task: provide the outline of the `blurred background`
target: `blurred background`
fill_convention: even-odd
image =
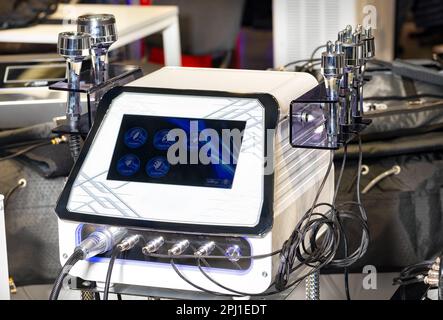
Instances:
[[[182,62],[183,66],[208,67],[223,67],[253,69],[265,69],[282,65],[293,60],[306,58],[315,47],[331,38],[335,38],[336,26],[360,20],[364,15],[364,5],[375,5],[377,9],[377,24],[378,58],[386,60],[397,58],[431,58],[433,53],[443,53],[443,18],[443,2],[438,0],[387,0],[383,1],[347,0],[334,1],[314,0],[257,0],[140,0],[64,1],[60,3],[80,3],[139,5],[153,6],[160,5],[177,5],[179,10]],[[136,44],[120,50],[119,57],[125,59],[133,59],[159,64],[164,63],[160,35],[152,35]],[[55,52],[55,45],[8,43],[0,44],[0,54]]]

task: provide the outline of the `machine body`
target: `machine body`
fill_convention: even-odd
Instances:
[[[141,234],[147,243],[142,250],[132,250],[123,260],[118,258],[112,278],[113,283],[142,287],[199,291],[178,277],[168,259],[154,258],[142,254],[154,251],[177,257],[175,263],[183,274],[192,282],[210,290],[229,293],[206,279],[196,266],[194,259],[179,259],[180,255],[223,255],[227,259],[209,260],[204,268],[215,280],[235,290],[257,294],[265,292],[271,284],[278,265],[278,255],[261,259],[241,259],[242,256],[268,254],[279,249],[292,232],[300,219],[311,207],[331,158],[330,151],[292,148],[289,143],[289,105],[292,100],[316,86],[316,80],[308,74],[279,72],[168,67],[137,80],[124,87],[112,90],[103,98],[94,124],[55,210],[60,218],[59,226],[60,254],[62,264],[80,241],[89,235],[97,225],[114,225],[128,228],[130,234]],[[192,159],[193,146],[200,151],[218,134],[223,135],[224,130],[243,131],[241,140],[220,148],[228,151],[228,160],[237,152],[236,163],[217,162],[204,166],[201,159]],[[109,257],[104,255],[76,263],[71,272],[72,276],[100,282],[104,281]],[[186,134],[188,150],[185,163],[171,164],[166,159],[168,146],[166,135],[179,126]],[[333,173],[330,173],[319,202],[331,202],[333,194]],[[211,139],[206,136],[205,128],[213,129]]]

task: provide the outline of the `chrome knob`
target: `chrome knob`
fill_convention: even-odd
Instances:
[[[58,40],[58,53],[66,59],[74,61],[81,61],[88,57],[90,53],[91,42],[91,38],[89,34],[81,32],[63,32],[59,33]]]
[[[94,49],[94,47],[108,47],[114,43],[117,39],[117,32],[115,23],[115,19],[114,15],[110,14],[88,14],[77,17],[77,31],[86,33],[90,34],[91,38],[91,45]]]

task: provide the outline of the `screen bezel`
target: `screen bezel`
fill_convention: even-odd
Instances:
[[[267,93],[242,94],[219,91],[168,89],[158,88],[136,87],[125,86],[113,88],[105,94],[99,104],[96,118],[89,134],[86,139],[78,159],[75,163],[57,203],[55,210],[59,218],[64,220],[88,223],[110,225],[115,225],[132,228],[194,233],[231,234],[258,235],[263,235],[272,228],[273,220],[274,182],[274,173],[270,174],[264,175],[263,200],[259,221],[254,227],[236,226],[201,225],[195,224],[177,223],[130,219],[119,217],[103,216],[93,215],[69,211],[67,208],[70,194],[76,178],[80,171],[91,146],[112,101],[123,92],[156,94],[183,95],[203,96],[210,97],[228,97],[257,99],[264,107],[264,130],[273,129],[277,127],[279,116],[279,108],[278,103],[274,96]],[[273,150],[273,139],[264,139],[264,155],[267,155],[267,149]]]

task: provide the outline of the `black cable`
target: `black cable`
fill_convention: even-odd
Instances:
[[[218,259],[229,260],[229,258],[225,256],[207,256],[185,255],[180,255],[178,256],[174,256],[174,260],[187,259],[196,259],[194,260],[203,259]],[[240,260],[245,259],[262,259],[271,257],[280,253],[281,250],[276,250],[276,251],[269,253],[260,255],[242,256],[236,258]],[[142,253],[145,255],[150,257],[161,258],[166,258],[170,260],[171,256],[167,254],[147,253]]]
[[[343,157],[339,175],[337,181],[337,185],[334,193],[333,204],[335,207],[336,200],[343,175],[345,166],[346,165],[347,151],[347,143],[344,147]],[[344,284],[346,297],[349,302],[351,300],[349,286],[349,271],[347,266],[345,266],[343,271],[344,275]],[[344,255],[348,257],[348,242],[344,227],[340,218],[338,218],[338,221],[343,235],[344,251]]]
[[[8,144],[0,145],[0,148],[3,152],[3,150],[21,147],[30,146],[28,145],[33,145],[40,142],[45,142],[50,141],[47,139],[34,139],[36,140],[32,140],[19,142]]]
[[[380,101],[395,100],[399,101],[408,100],[414,100],[422,98],[430,98],[443,99],[443,95],[436,94],[430,93],[423,93],[421,94],[412,95],[406,96],[380,96],[366,97],[365,96],[364,101]]]
[[[305,67],[310,64],[314,61],[320,61],[320,59],[314,59],[315,54],[321,49],[326,47],[326,45],[322,45],[317,47],[316,47],[311,54],[310,58],[308,59],[302,59],[290,62],[283,66],[285,67],[282,68],[286,68],[292,65],[297,64],[303,62],[305,62],[305,64],[301,66],[301,67],[303,71]]]
[[[290,62],[283,66],[283,68],[286,68],[292,65],[304,62],[307,63],[305,62],[309,63],[314,61],[318,61],[321,59],[299,59],[301,60],[297,60]]]
[[[37,148],[42,146],[51,144],[50,140],[45,142],[42,142],[34,145],[28,146],[30,147],[25,148],[7,156],[0,158],[0,161],[2,161],[15,158],[16,157],[31,151]]]
[[[238,291],[227,287],[222,285],[215,280],[206,273],[202,268],[200,263],[198,264],[200,272],[204,274],[206,278],[218,286],[224,289],[239,294],[227,294],[214,291],[203,288],[194,283],[185,277],[178,269],[176,265],[173,260],[177,257],[172,258],[169,256],[171,258],[170,262],[174,270],[180,278],[190,285],[199,290],[204,292],[218,296],[231,297],[246,297],[244,296],[260,297],[269,296],[281,293],[281,292],[290,288],[291,286],[284,288],[284,290],[275,290],[258,294],[248,293]],[[267,290],[268,290],[274,286],[274,283],[272,283]],[[198,261],[201,262],[201,257],[199,257]]]
[[[170,258],[170,263],[173,269],[180,278],[187,283],[197,289],[206,293],[208,293],[217,296],[231,296],[233,295],[225,294],[224,294],[206,289],[199,286],[194,283],[186,278],[179,270],[175,264],[174,261],[175,257],[173,258],[172,259],[170,255],[169,257]]]
[[[423,283],[424,276],[420,275],[417,276],[410,279],[400,280],[394,281],[393,285],[398,285],[403,286],[418,283]]]
[[[336,246],[334,234],[334,229],[324,215],[313,211],[317,208],[326,204],[317,204],[319,198],[331,171],[333,163],[333,154],[331,150],[329,163],[324,177],[316,194],[311,208],[302,218],[298,223],[289,238],[283,244],[280,255],[280,261],[275,280],[275,287],[279,290],[283,290],[287,285],[290,275],[293,271],[298,269],[303,265],[307,265],[316,268],[315,264],[324,262],[329,260],[334,247]],[[325,235],[327,245],[318,247],[315,242],[315,238],[321,226],[326,226]],[[308,242],[312,245],[308,251],[305,246],[306,235],[311,231],[311,237]],[[295,267],[296,257],[301,264]],[[311,220],[316,216],[318,219]]]
[[[310,60],[313,61],[314,59],[315,54],[319,51],[317,50],[323,49],[321,48],[326,48],[326,45],[319,45],[321,46],[316,47],[311,54]]]
[[[103,296],[103,300],[108,300],[109,292],[113,267],[115,262],[116,258],[120,255],[121,251],[120,247],[117,245],[113,248],[108,266],[105,283],[104,291]]]
[[[175,272],[186,282],[198,290],[219,296],[266,296],[280,293],[300,284],[304,279],[329,264],[342,267],[346,267],[358,260],[366,252],[369,236],[369,232],[366,221],[366,215],[360,199],[360,188],[357,186],[357,202],[348,202],[335,206],[336,195],[339,189],[340,183],[336,187],[333,204],[323,203],[317,203],[332,168],[333,156],[332,152],[326,173],[317,192],[311,208],[305,214],[299,222],[290,237],[286,240],[281,249],[268,254],[253,256],[244,256],[239,258],[248,259],[268,258],[279,253],[280,261],[279,268],[274,282],[264,294],[252,294],[232,289],[216,281],[204,271],[200,262],[212,259],[229,259],[224,256],[201,256],[185,255],[177,256],[171,259],[171,264]],[[226,294],[202,288],[188,279],[180,272],[175,264],[173,259],[188,259],[190,258],[197,259],[197,265],[200,271],[206,278],[219,287],[232,293]],[[362,240],[359,247],[350,255],[348,255],[348,241],[343,227],[341,223],[341,219],[350,219],[358,222],[362,229]],[[344,235],[345,255],[343,259],[333,260],[339,247],[341,235]],[[290,279],[293,273],[300,270],[302,266],[312,267],[310,271],[294,279]],[[350,299],[347,269],[345,269],[345,285],[348,299]],[[168,255],[152,254],[147,255],[162,258],[167,257],[172,258]],[[323,207],[327,207],[326,214],[315,211]],[[342,168],[339,177],[339,183],[346,164],[342,162]],[[362,154],[360,154],[358,171],[361,172]],[[357,206],[360,216],[350,209]],[[323,233],[321,237],[317,237],[321,229]],[[360,184],[359,176],[356,183]],[[274,286],[277,290],[270,290]],[[309,248],[305,245],[309,243]]]
[[[17,190],[25,185],[26,184],[21,181],[23,180],[19,180],[19,182],[6,193],[4,197],[4,208],[6,208],[10,198],[14,193]]]
[[[57,277],[55,281],[49,297],[49,300],[57,300],[63,284],[63,282],[66,277],[71,269],[79,260],[83,259],[83,257],[84,253],[80,250],[76,250],[68,259]]]

